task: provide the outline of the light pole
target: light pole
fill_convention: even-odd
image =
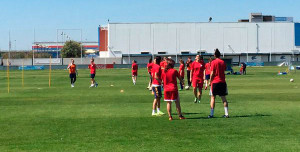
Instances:
[[[14,40],[15,44],[14,48],[16,52],[17,49],[16,48],[16,40]]]

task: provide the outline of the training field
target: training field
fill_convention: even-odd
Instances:
[[[153,96],[147,89],[148,75],[145,69],[140,69],[137,85],[132,84],[130,69],[114,69],[98,70],[96,77],[99,84],[99,88],[89,88],[89,70],[79,70],[79,75],[75,84],[75,88],[71,88],[67,70],[52,70],[51,88],[48,87],[48,70],[38,71],[25,71],[25,85],[22,89],[21,71],[10,71],[11,89],[9,95],[7,92],[6,71],[0,71],[0,151],[140,151],[252,151],[300,151],[300,78],[300,71],[288,75],[276,76],[277,72],[286,68],[272,67],[247,67],[248,75],[242,76],[231,75],[226,77],[229,91],[228,97],[230,118],[221,118],[224,114],[223,106],[218,97],[215,112],[217,118],[207,119],[210,111],[208,91],[204,90],[204,95],[200,104],[194,104],[192,90],[185,90],[180,92],[182,110],[187,120],[179,120],[175,110],[175,104],[173,104],[174,121],[169,121],[167,115],[156,117],[151,117]],[[162,102],[162,111],[166,113],[166,103]],[[289,78],[294,78],[295,82],[291,83]],[[123,94],[120,90],[124,90]]]

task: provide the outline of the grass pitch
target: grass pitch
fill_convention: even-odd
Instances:
[[[152,118],[151,114],[153,97],[147,89],[148,75],[145,69],[140,69],[137,85],[133,86],[129,69],[109,69],[97,71],[96,79],[99,84],[99,88],[89,88],[89,70],[79,70],[79,75],[74,89],[70,87],[67,70],[53,70],[51,88],[48,87],[48,70],[40,71],[25,71],[25,85],[23,89],[21,82],[21,71],[11,71],[11,87],[10,94],[7,93],[6,71],[0,71],[0,151],[140,151],[253,151],[300,151],[300,95],[299,91],[300,87],[300,72],[287,75],[277,76],[277,71],[286,69],[275,67],[249,67],[245,76],[227,76],[229,109],[230,119],[221,118],[225,111],[219,97],[217,100],[214,119],[206,119],[210,111],[208,91],[203,91],[204,95],[200,104],[194,104],[192,90],[185,90],[180,92],[182,110],[187,120],[179,120],[177,115],[173,116],[175,120],[170,122],[167,115]],[[162,111],[166,113],[166,103],[162,102]],[[290,78],[294,78],[295,82],[289,82]],[[175,104],[172,109],[175,115]]]

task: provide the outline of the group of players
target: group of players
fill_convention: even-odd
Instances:
[[[71,82],[71,86],[72,88],[75,87],[76,77],[78,74],[76,64],[74,63],[74,59],[71,59],[71,63],[69,64],[67,68],[69,71],[69,75]],[[98,85],[99,84],[95,81],[96,71],[96,63],[95,65],[93,57],[90,61],[90,65],[89,63],[88,68],[90,69],[90,73],[91,83],[90,88],[93,87],[97,87]]]
[[[208,63],[205,64],[201,55],[197,55],[194,62],[189,57],[186,63],[187,69],[187,73],[188,85],[186,88],[188,90],[192,83],[194,97],[195,95],[194,103],[200,103],[202,94],[203,86],[205,82],[205,91],[210,85],[211,105],[210,103],[211,109],[210,114],[207,118],[213,118],[214,116],[215,100],[217,95],[220,96],[223,102],[224,106],[225,115],[222,117],[229,118],[228,111],[228,103],[226,99],[227,91],[227,85],[225,79],[225,75],[226,65],[224,61],[220,59],[220,51],[216,48],[214,55],[215,59],[213,60],[210,58]],[[174,69],[175,61],[170,58],[166,58],[166,57],[162,60],[160,56],[156,56],[152,63],[151,58],[147,64],[147,68],[150,78],[149,84],[147,88],[152,91],[154,95],[154,99],[152,107],[152,116],[159,116],[164,114],[160,109],[160,101],[162,97],[162,87],[164,91],[164,99],[167,103],[167,111],[169,116],[169,120],[173,120],[171,113],[171,106],[172,102],[175,102],[178,115],[180,119],[185,119],[181,112],[180,100],[178,91],[177,82],[177,78],[180,82],[180,90],[184,90],[184,77],[185,65],[183,60],[180,60],[179,72]],[[71,59],[71,62],[68,66],[71,82],[71,87],[74,87],[76,80],[76,75],[78,75],[75,64],[73,59]],[[90,69],[91,85],[90,87],[97,87],[98,85],[95,80],[96,70],[96,65],[93,58],[91,62],[88,67]],[[134,86],[136,83],[138,71],[138,66],[134,59],[132,62],[132,77]]]
[[[202,94],[203,86],[205,82],[205,91],[210,85],[211,106],[210,104],[211,109],[208,118],[213,118],[214,116],[215,100],[217,95],[221,97],[224,105],[224,109],[225,113],[224,118],[229,118],[228,111],[228,103],[226,99],[226,95],[228,95],[227,89],[227,85],[225,79],[225,75],[226,65],[224,61],[220,59],[220,51],[216,48],[214,55],[215,59],[213,60],[210,58],[208,63],[205,64],[201,55],[197,55],[194,62],[189,57],[186,63],[187,68],[187,72],[188,86],[185,88],[188,89],[192,85],[195,98],[194,103],[200,103]],[[160,109],[160,102],[162,95],[162,87],[164,91],[164,99],[167,103],[167,111],[169,116],[169,120],[173,120],[171,113],[171,105],[174,101],[176,105],[176,109],[178,113],[179,119],[185,119],[181,112],[180,100],[178,91],[177,82],[177,78],[180,82],[180,89],[178,90],[183,90],[184,86],[184,75],[185,65],[182,59],[180,63],[179,71],[174,69],[175,61],[170,58],[165,57],[161,62],[161,57],[157,56],[153,61],[150,59],[147,65],[147,69],[150,76],[149,84],[147,88],[152,91],[154,95],[154,99],[152,109],[152,116],[159,116],[164,114]],[[136,84],[137,73],[138,67],[135,60],[132,64],[132,75],[133,83]]]

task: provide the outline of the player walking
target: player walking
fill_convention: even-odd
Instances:
[[[180,78],[183,80],[184,83],[184,71],[185,67],[184,62],[181,58],[179,62],[180,62],[179,73]],[[183,90],[184,86],[184,84],[180,82],[180,90]]]
[[[90,88],[93,87],[97,87],[98,85],[99,84],[95,81],[96,69],[96,63],[95,65],[94,60],[92,57],[91,62],[91,63],[88,67],[90,70],[91,84]]]
[[[187,78],[188,84],[187,88],[188,90],[191,85],[190,76],[191,67],[190,67],[193,61],[192,62],[191,57],[188,57],[188,60],[186,61],[187,73]]]
[[[167,103],[167,109],[170,121],[174,119],[173,118],[171,114],[171,105],[174,100],[175,102],[177,111],[180,119],[185,119],[182,114],[181,111],[180,101],[178,93],[177,82],[177,78],[179,79],[182,84],[184,84],[184,83],[179,74],[174,68],[174,64],[175,64],[174,60],[170,59],[167,59],[167,65],[164,70],[165,71],[162,75],[163,80],[164,84],[164,101],[168,102]]]
[[[153,66],[152,59],[149,59],[149,61],[147,65],[147,70],[150,76],[150,78],[149,83],[147,89],[149,89],[151,92],[152,89],[152,85],[151,87],[152,83],[152,78],[151,74],[152,66]]]
[[[201,101],[202,91],[204,80],[204,73],[205,65],[201,56],[199,55],[197,55],[194,62],[191,65],[191,72],[190,81],[192,82],[193,90],[195,96],[194,103],[200,103]],[[197,90],[198,88],[198,92]]]
[[[160,111],[160,100],[162,96],[161,89],[161,72],[160,61],[161,59],[158,55],[154,60],[154,64],[153,64],[151,72],[152,78],[152,90],[154,94],[155,99],[154,99],[153,103],[152,116],[160,115],[164,114],[164,113]],[[157,109],[157,113],[156,111]]]
[[[225,75],[226,65],[224,61],[220,59],[220,57],[221,55],[219,50],[217,48],[214,55],[216,59],[211,63],[211,92],[212,96],[211,97],[211,111],[209,116],[207,117],[209,118],[213,118],[215,105],[215,99],[217,95],[219,95],[223,101],[225,114],[223,117],[228,118],[229,118],[228,111],[228,103],[226,99],[226,95],[228,95],[227,89],[227,85],[225,79]]]
[[[74,59],[71,59],[71,63],[68,65],[67,69],[69,69],[69,76],[71,80],[71,86],[73,89],[74,85],[75,81],[76,83],[76,76],[77,72],[76,65],[74,63]]]
[[[207,90],[209,80],[210,80],[211,66],[211,64],[212,58],[209,58],[209,62],[205,64],[205,72],[204,70],[205,74],[205,90]]]
[[[133,84],[136,85],[137,76],[138,70],[138,65],[137,65],[135,60],[133,60],[132,63],[132,76]]]

